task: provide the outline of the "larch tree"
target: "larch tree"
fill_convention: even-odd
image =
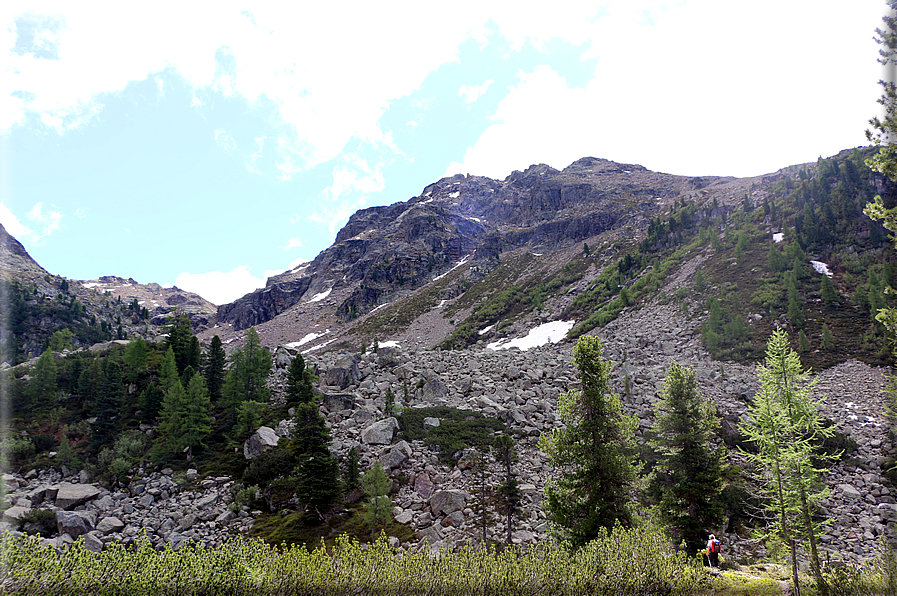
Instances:
[[[582,389],[563,394],[558,400],[558,413],[564,426],[540,437],[539,445],[558,474],[546,484],[545,493],[548,516],[563,537],[569,538],[574,546],[581,546],[598,535],[602,528],[611,529],[618,521],[625,526],[632,525],[628,493],[639,473],[635,463],[634,434],[637,420],[622,414],[619,397],[610,391],[610,361],[602,360],[602,343],[597,337],[581,336],[573,351],[573,362],[578,369]]]
[[[48,347],[41,355],[34,368],[33,375],[29,388],[32,394],[32,404],[39,410],[43,409],[48,410],[54,407],[58,402],[58,368],[52,352]]]
[[[672,363],[668,369],[660,399],[654,406],[656,418],[653,428],[655,435],[649,444],[657,454],[658,461],[651,479],[649,492],[657,497],[661,517],[678,540],[684,540],[692,553],[702,549],[708,534],[724,520],[725,514],[722,502],[724,449],[716,435],[720,424],[715,406],[699,394],[694,369]]]
[[[834,435],[834,426],[825,426],[817,401],[811,397],[815,389],[815,380],[803,369],[798,354],[791,349],[788,334],[778,328],[769,339],[764,364],[758,365],[761,389],[748,411],[749,421],[739,427],[747,439],[757,450],[744,453],[760,472],[760,482],[768,499],[767,506],[772,516],[769,533],[790,548],[794,587],[799,592],[797,554],[798,542],[807,542],[810,566],[822,594],[826,593],[826,583],[822,573],[817,548],[825,523],[817,521],[820,512],[819,503],[829,492],[820,478],[826,466],[832,464],[835,456],[821,453],[815,446],[818,442]]]
[[[389,521],[390,507],[392,502],[388,494],[389,480],[384,469],[379,461],[375,461],[373,466],[362,476],[362,485],[366,498],[364,505],[364,518],[371,528],[371,540],[375,540],[377,528]]]

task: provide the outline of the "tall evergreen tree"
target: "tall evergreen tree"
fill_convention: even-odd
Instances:
[[[715,435],[720,423],[712,402],[703,398],[698,391],[694,369],[672,363],[668,369],[660,400],[654,406],[656,418],[653,428],[656,436],[649,442],[659,458],[651,479],[650,492],[658,497],[660,514],[678,540],[685,540],[690,551],[697,552],[703,545],[708,533],[724,520],[724,509],[721,501],[724,450]]]
[[[92,408],[92,412],[96,419],[91,428],[91,445],[95,452],[115,439],[115,424],[114,420],[118,415],[122,404],[124,392],[122,367],[116,360],[106,362],[102,388]]]
[[[798,355],[790,347],[788,335],[778,328],[768,340],[765,363],[757,367],[762,387],[748,411],[750,421],[741,426],[741,431],[758,450],[744,455],[764,472],[761,481],[769,499],[767,507],[775,516],[769,532],[791,549],[793,585],[798,587],[797,541],[807,541],[811,567],[822,594],[828,590],[822,573],[817,548],[824,524],[817,521],[818,505],[829,492],[820,479],[824,466],[832,464],[835,456],[822,454],[814,446],[817,442],[834,434],[834,427],[826,427],[819,412],[819,403],[811,397],[816,385],[809,372],[803,370]]]
[[[286,389],[286,395],[288,403],[311,403],[314,398],[314,394],[310,376],[301,353],[293,358],[288,369]]]
[[[203,372],[209,392],[212,401],[217,401],[221,399],[225,376],[226,354],[219,336],[215,335],[211,340],[203,368]]]
[[[165,328],[167,333],[167,337],[163,347],[172,349],[174,353],[178,374],[182,373],[186,366],[191,365],[194,357],[191,338],[193,337],[189,316],[176,310],[171,316]],[[199,364],[197,359],[195,368]]]
[[[573,361],[578,369],[582,390],[567,392],[559,398],[558,412],[564,426],[540,437],[539,446],[547,454],[549,463],[559,472],[558,477],[548,482],[545,489],[548,516],[577,547],[597,536],[601,528],[612,528],[618,521],[627,526],[631,524],[627,493],[636,478],[637,468],[634,462],[634,435],[636,420],[622,414],[619,396],[610,392],[610,362],[602,359],[602,344],[597,337],[581,336],[574,350]]]
[[[298,460],[297,471],[300,489],[298,495],[302,501],[316,507],[326,507],[333,503],[339,492],[339,469],[338,462],[329,449],[332,438],[323,417],[314,403],[306,402],[297,405],[294,418],[295,426],[295,437],[290,444],[290,449]]]

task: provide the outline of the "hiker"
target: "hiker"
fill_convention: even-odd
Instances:
[[[706,549],[706,554],[708,558],[710,569],[719,568],[719,563],[720,541],[716,539],[714,535],[710,533]]]

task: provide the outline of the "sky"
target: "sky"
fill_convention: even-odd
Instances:
[[[679,175],[753,176],[864,145],[868,118],[880,114],[878,47],[873,38],[886,8],[884,0],[823,1],[635,0],[546,3],[471,1],[449,3],[371,2],[29,2],[0,2],[0,223],[51,273],[85,281],[108,274],[181,287],[222,305],[264,285],[267,278],[316,257],[357,209],[408,200],[445,175],[467,173],[500,179],[539,162],[561,169],[583,156],[594,156]]]

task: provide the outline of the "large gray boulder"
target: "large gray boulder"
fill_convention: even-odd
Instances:
[[[370,445],[380,444],[381,445],[387,445],[391,443],[396,431],[400,428],[397,421],[393,416],[374,423],[363,430],[361,434],[361,439],[362,443]]]
[[[323,397],[323,404],[328,412],[336,412],[344,410],[352,410],[355,406],[355,396],[351,394],[325,394]]]
[[[250,460],[255,459],[263,452],[277,446],[279,438],[275,430],[269,427],[262,426],[251,436],[244,443],[243,449],[245,459]]]
[[[59,486],[55,502],[55,506],[64,510],[70,510],[95,498],[101,493],[100,489],[95,486],[87,484],[75,484],[63,482]]]
[[[450,514],[456,511],[463,510],[466,504],[466,492],[459,490],[442,490],[433,494],[430,498],[429,502],[432,514],[436,516],[440,514]]]
[[[321,380],[322,384],[330,386],[335,386],[344,389],[350,385],[356,383],[360,376],[359,368],[355,359],[350,354],[341,354],[334,364],[324,374]]]
[[[379,457],[379,461],[384,468],[388,470],[396,468],[402,465],[412,454],[412,450],[409,444],[405,441],[401,441],[388,451]]]
[[[95,529],[104,535],[115,532],[120,532],[125,528],[125,524],[121,520],[113,516],[103,518],[97,525]]]
[[[448,394],[448,387],[438,378],[434,377],[426,382],[422,388],[422,401],[426,403],[437,403],[445,399]]]
[[[95,529],[95,513],[84,511],[57,511],[56,516],[58,534],[67,534],[74,538],[88,533]]]

